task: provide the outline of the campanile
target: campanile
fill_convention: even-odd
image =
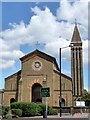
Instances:
[[[80,35],[78,29],[77,24],[75,24],[73,35],[71,40],[71,44],[73,44],[73,47],[71,47],[71,68],[72,82],[73,95],[74,97],[78,97],[82,96],[83,84],[83,69],[82,54],[82,43]]]

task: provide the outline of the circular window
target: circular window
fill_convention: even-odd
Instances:
[[[37,68],[40,68],[41,65],[40,62],[35,62],[34,66]]]
[[[38,60],[36,61],[34,61],[32,65],[32,68],[35,70],[40,70],[42,66],[41,62]]]

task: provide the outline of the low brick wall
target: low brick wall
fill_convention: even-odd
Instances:
[[[62,107],[62,113],[72,113],[70,112],[77,113],[82,113],[80,112],[85,113],[90,113],[90,106],[88,107],[71,107],[73,108],[69,107]],[[59,107],[55,107],[53,108],[58,109],[58,113],[60,110],[60,108]]]
[[[74,112],[77,113],[83,112],[84,113],[90,113],[90,107],[74,107]]]

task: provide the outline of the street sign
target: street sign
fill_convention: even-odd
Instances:
[[[41,88],[41,96],[44,97],[50,97],[50,88],[49,87],[47,88]]]

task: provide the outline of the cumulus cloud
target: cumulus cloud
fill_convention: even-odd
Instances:
[[[89,42],[85,39],[87,39],[87,19],[84,19],[84,17],[86,18],[87,16],[86,9],[84,13],[82,10],[86,8],[86,3],[84,7],[84,5],[82,2],[81,6],[82,4],[81,8],[79,3],[78,5],[77,2],[73,3],[73,5],[72,5],[68,2],[69,3],[64,2],[60,2],[60,6],[57,11],[57,16],[54,16],[48,7],[47,7],[43,10],[42,10],[38,7],[31,8],[31,11],[34,13],[30,20],[29,24],[27,25],[23,22],[25,21],[21,21],[20,24],[12,23],[8,24],[10,25],[10,29],[7,29],[1,32],[0,38],[0,42],[1,46],[0,47],[0,52],[2,49],[2,52],[0,54],[0,60],[2,60],[2,62],[0,62],[0,67],[3,67],[1,68],[6,69],[14,66],[16,60],[24,55],[24,54],[20,49],[21,46],[23,45],[27,45],[27,44],[31,45],[38,40],[39,42],[44,43],[45,43],[45,50],[49,53],[56,57],[58,57],[59,52],[59,48],[64,46],[68,46],[70,43],[72,37],[74,26],[74,19],[78,17],[77,22],[78,20],[80,24],[77,26],[79,27],[82,38],[86,40],[82,41],[85,43],[84,46],[85,50],[84,48],[85,54],[87,50],[87,42]],[[65,60],[69,59],[69,57],[66,49],[63,52],[63,59]],[[87,60],[85,56],[84,57],[84,62],[88,61]],[[83,13],[83,14],[84,15],[79,15]],[[71,10],[71,14],[70,12]],[[81,18],[79,17],[81,16]],[[85,20],[82,20],[83,19]],[[63,21],[60,21],[61,20]]]
[[[83,0],[77,1],[72,3],[67,0],[62,1],[60,2],[60,6],[57,11],[57,16],[58,20],[64,20],[65,22],[65,20],[71,23],[71,24],[74,23],[75,23],[75,19],[77,19],[77,21],[81,26],[80,27],[83,34],[82,35],[84,39],[88,36],[87,35],[88,31],[87,32],[88,28],[88,0],[84,2]]]

